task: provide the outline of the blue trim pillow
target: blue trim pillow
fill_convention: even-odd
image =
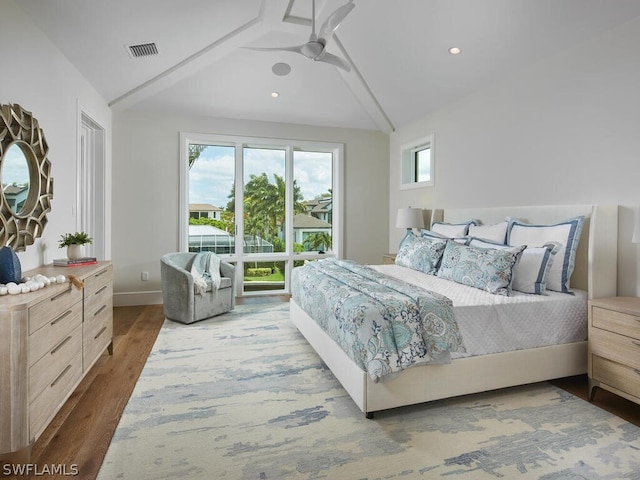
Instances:
[[[518,263],[514,266],[513,275],[512,289],[520,292],[534,294],[543,294],[546,289],[547,280],[550,269],[556,253],[560,248],[560,244],[554,242],[541,247],[527,247],[523,252]],[[513,247],[493,243],[473,238],[468,245],[478,247],[487,248],[508,249]]]
[[[550,268],[546,288],[553,291],[569,293],[570,280],[575,264],[575,258],[585,218],[584,216],[579,216],[560,223],[549,225],[541,225],[527,224],[518,220],[511,220],[507,232],[507,245],[527,245],[533,247],[539,247],[552,242],[560,243],[560,247]]]
[[[455,238],[464,237],[468,234],[470,225],[476,225],[479,223],[474,220],[472,220],[463,223],[455,224],[443,222],[433,222],[431,226],[431,231],[438,234],[442,235],[448,238]]]
[[[495,294],[509,296],[513,279],[513,270],[526,246],[514,247],[506,249],[483,248],[461,245],[451,240],[447,243],[437,275],[442,278],[473,287]]]
[[[418,236],[409,231],[401,242],[395,262],[398,265],[406,267],[432,275],[436,273],[438,264],[440,261],[446,245],[447,240],[443,239],[439,240]]]

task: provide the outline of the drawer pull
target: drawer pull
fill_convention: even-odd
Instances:
[[[71,314],[73,312],[70,310],[68,310],[50,323],[51,326],[53,326],[63,319],[64,318]]]
[[[107,308],[107,306],[106,305],[102,305],[94,314],[94,316],[98,316],[101,312]]]
[[[98,295],[107,289],[108,289],[108,285],[104,285],[104,286],[97,291],[96,291],[95,295]]]
[[[101,336],[107,329],[107,327],[105,326],[94,336],[94,340]]]
[[[51,384],[51,388],[55,387],[55,386],[62,378],[72,367],[73,366],[69,364],[56,378]]]
[[[72,335],[68,336],[58,344],[55,348],[51,350],[50,354],[53,355],[65,344],[72,339]]]
[[[107,269],[105,269],[99,272],[94,275],[94,278],[96,278],[106,273],[107,273]]]
[[[55,301],[62,297],[71,293],[71,288],[68,288],[67,290],[60,293],[50,298],[51,301]]]

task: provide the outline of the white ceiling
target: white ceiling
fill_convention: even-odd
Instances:
[[[350,73],[292,52],[263,52],[242,48],[248,46],[274,47],[304,44],[311,33],[311,0],[21,0],[17,3],[116,110],[129,108],[231,118],[390,131],[410,121],[556,53],[572,47],[640,15],[640,0],[353,0],[356,5],[329,42],[328,51],[347,59],[352,67]],[[126,46],[150,42],[158,44],[159,55],[133,60]],[[317,26],[346,0],[317,0]],[[271,69],[276,62],[287,62],[293,69],[288,76],[276,76]],[[462,54],[453,57],[446,50],[453,45],[462,48]],[[271,91],[279,91],[280,98],[271,98]]]

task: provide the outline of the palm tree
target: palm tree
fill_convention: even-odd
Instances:
[[[332,237],[330,233],[324,231],[320,231],[312,234],[307,237],[305,241],[309,246],[310,250],[318,250],[325,251],[331,249],[332,245]]]

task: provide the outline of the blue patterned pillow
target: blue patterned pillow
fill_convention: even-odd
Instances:
[[[527,247],[523,252],[519,261],[515,266],[513,270],[513,276],[512,289],[525,293],[536,294],[542,294],[545,292],[548,275],[555,255],[562,245],[553,241],[541,247]],[[506,245],[497,245],[492,242],[485,241],[481,239],[472,239],[469,243],[470,246],[485,248],[507,249],[512,248]]]
[[[409,231],[402,241],[395,261],[395,264],[406,267],[429,274],[435,274],[446,245],[447,239],[440,239],[421,237],[416,235]]]
[[[492,294],[509,295],[513,278],[513,270],[526,246],[515,247],[501,250],[491,248],[485,248],[473,247],[459,244],[448,240],[437,275],[442,278],[487,291]]]

